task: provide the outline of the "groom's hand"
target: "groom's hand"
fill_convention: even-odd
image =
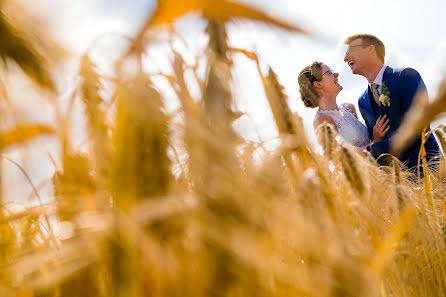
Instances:
[[[387,115],[385,115],[382,117],[380,116],[377,120],[375,125],[373,129],[373,143],[383,140],[387,132],[389,131],[390,127],[389,123],[389,119],[387,119]]]

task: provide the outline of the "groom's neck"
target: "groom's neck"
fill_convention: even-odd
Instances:
[[[371,63],[364,71],[363,76],[367,79],[369,83],[373,83],[375,79],[380,71],[384,64],[380,62],[374,62],[376,63]]]

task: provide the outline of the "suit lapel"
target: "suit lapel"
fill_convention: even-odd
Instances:
[[[365,114],[368,119],[364,119],[371,128],[368,130],[373,131],[373,127],[377,120],[380,115],[388,114],[388,118],[391,120],[389,116],[390,115],[390,111],[389,107],[385,107],[381,104],[379,107],[374,101],[372,93],[369,87],[367,87],[367,90],[361,98],[361,104],[365,110]],[[385,85],[389,88],[392,77],[393,70],[391,67],[387,66],[384,72],[383,77],[383,81]]]
[[[391,74],[393,73],[393,69],[391,67],[387,66],[384,72],[382,82],[388,89],[390,85]],[[380,104],[380,114],[382,115],[387,114],[387,117],[390,118],[389,116],[390,108],[389,106],[383,106],[383,104]],[[381,91],[382,93],[382,88]]]
[[[371,93],[369,89],[369,87],[367,87],[367,89],[364,93],[360,100],[360,105],[363,109],[363,116],[368,129],[369,129],[370,137],[372,137],[373,133],[373,128],[378,116],[375,110],[372,105],[371,100]]]

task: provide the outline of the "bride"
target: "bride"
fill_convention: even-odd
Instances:
[[[347,103],[341,105],[337,105],[336,98],[339,92],[343,89],[338,80],[339,74],[330,69],[327,65],[316,61],[302,70],[298,76],[298,80],[301,97],[305,106],[312,108],[319,107],[313,123],[315,131],[319,125],[326,123],[330,123],[341,137],[347,142],[355,146],[363,148],[369,148],[370,144],[382,140],[390,128],[389,121],[385,116],[378,118],[373,129],[373,136],[371,140],[366,126],[359,121],[357,115],[356,110],[353,104]]]

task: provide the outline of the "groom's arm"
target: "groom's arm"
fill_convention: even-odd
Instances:
[[[418,93],[425,92],[427,97],[427,90],[425,85],[419,73],[415,69],[409,68],[405,68],[401,73],[398,79],[397,88],[398,95],[400,100],[399,102],[401,107],[402,117],[406,114],[412,105],[417,96]],[[372,153],[375,158],[378,158],[381,154],[390,152],[390,148],[393,137],[393,134],[391,137],[375,143],[371,145]],[[392,97],[391,99],[391,105],[392,103]]]
[[[401,99],[402,110],[404,115],[408,112],[410,108],[413,104],[414,100],[416,100],[418,94],[425,94],[427,99],[427,89],[425,84],[419,73],[415,69],[411,68],[405,68],[401,73],[400,77],[398,81],[398,87],[399,95]]]

